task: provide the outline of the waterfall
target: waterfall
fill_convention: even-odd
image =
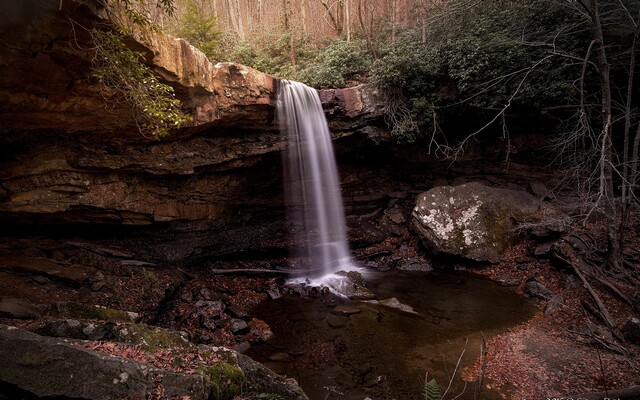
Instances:
[[[312,284],[321,284],[336,272],[358,270],[352,260],[348,246],[343,204],[340,189],[336,163],[330,133],[317,91],[299,82],[282,80],[279,87],[277,110],[282,130],[288,132],[289,145],[284,154],[285,184],[290,209],[297,210],[305,225],[306,240],[308,244],[305,256],[309,256],[311,263],[311,272],[308,277]]]

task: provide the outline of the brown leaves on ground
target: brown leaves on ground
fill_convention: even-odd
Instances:
[[[140,345],[132,345],[121,343],[102,341],[86,341],[78,344],[78,346],[112,356],[126,359],[149,365],[159,369],[183,373],[191,374],[196,372],[198,367],[202,365],[210,365],[219,361],[218,355],[213,352],[203,352],[194,346],[186,348],[168,348],[152,350],[146,350]]]
[[[508,248],[500,264],[473,271],[497,281],[521,282],[516,290],[523,294],[525,282],[532,278],[546,286],[556,296],[561,296],[565,304],[550,315],[543,312],[547,302],[539,302],[540,311],[530,321],[488,340],[485,376],[488,388],[499,389],[507,398],[521,400],[532,400],[632,386],[640,383],[640,347],[623,342],[624,347],[632,353],[628,356],[607,350],[589,338],[588,324],[602,325],[597,318],[584,310],[583,303],[593,304],[593,300],[577,278],[561,267],[553,265],[550,261],[533,256],[535,242],[525,241]],[[628,316],[634,313],[629,306],[617,299],[607,288],[592,280],[592,284],[618,326],[622,325]],[[463,376],[466,381],[477,380],[481,368],[480,360],[465,370]],[[630,295],[637,289],[617,281],[616,286],[622,291]],[[601,241],[602,230],[595,226],[584,228]],[[632,250],[635,242],[630,240],[628,249]]]

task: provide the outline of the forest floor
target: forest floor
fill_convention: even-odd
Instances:
[[[500,282],[520,282],[516,291],[527,296],[526,281],[535,280],[548,288],[553,299],[537,299],[539,310],[529,321],[487,340],[485,366],[481,359],[464,371],[464,380],[476,381],[483,371],[487,387],[498,390],[510,399],[533,400],[552,398],[576,398],[577,394],[603,392],[640,385],[640,345],[618,340],[591,309],[596,309],[594,301],[577,276],[570,272],[567,266],[533,255],[537,244],[531,241],[525,241],[509,248],[500,264],[472,271]],[[623,327],[628,319],[633,316],[637,317],[640,310],[636,310],[613,294],[607,287],[591,279],[592,286],[608,311],[617,327]],[[596,243],[603,243],[604,230],[599,226],[593,225],[578,229],[570,234],[596,236]],[[638,302],[638,288],[616,279],[615,286],[623,293]],[[627,243],[627,253],[632,256],[640,254],[640,238],[634,236]]]

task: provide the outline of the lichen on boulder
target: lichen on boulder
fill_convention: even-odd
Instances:
[[[476,182],[457,186],[445,186],[433,188],[418,195],[412,214],[412,225],[424,244],[436,254],[449,254],[473,261],[495,263],[499,262],[502,253],[517,235],[519,226],[546,226],[546,230],[563,230],[556,222],[564,218],[561,212],[550,205],[542,202],[526,192],[514,190],[490,187]]]

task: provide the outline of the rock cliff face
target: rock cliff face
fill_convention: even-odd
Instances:
[[[0,221],[12,231],[74,236],[86,228],[102,237],[123,239],[123,231],[145,242],[144,246],[132,246],[139,257],[155,262],[168,262],[261,249],[284,249],[280,151],[287,145],[274,120],[277,80],[271,76],[241,65],[230,63],[213,64],[198,50],[184,41],[152,31],[132,29],[129,47],[144,53],[151,68],[174,88],[185,109],[192,117],[187,127],[163,141],[149,141],[140,136],[129,106],[90,77],[92,45],[87,29],[112,25],[111,19],[119,13],[117,7],[103,8],[96,2],[27,0],[15,3],[3,3],[0,47]],[[349,135],[362,126],[362,116],[372,113],[357,89],[326,92],[323,96],[329,113],[335,115],[335,136]]]

